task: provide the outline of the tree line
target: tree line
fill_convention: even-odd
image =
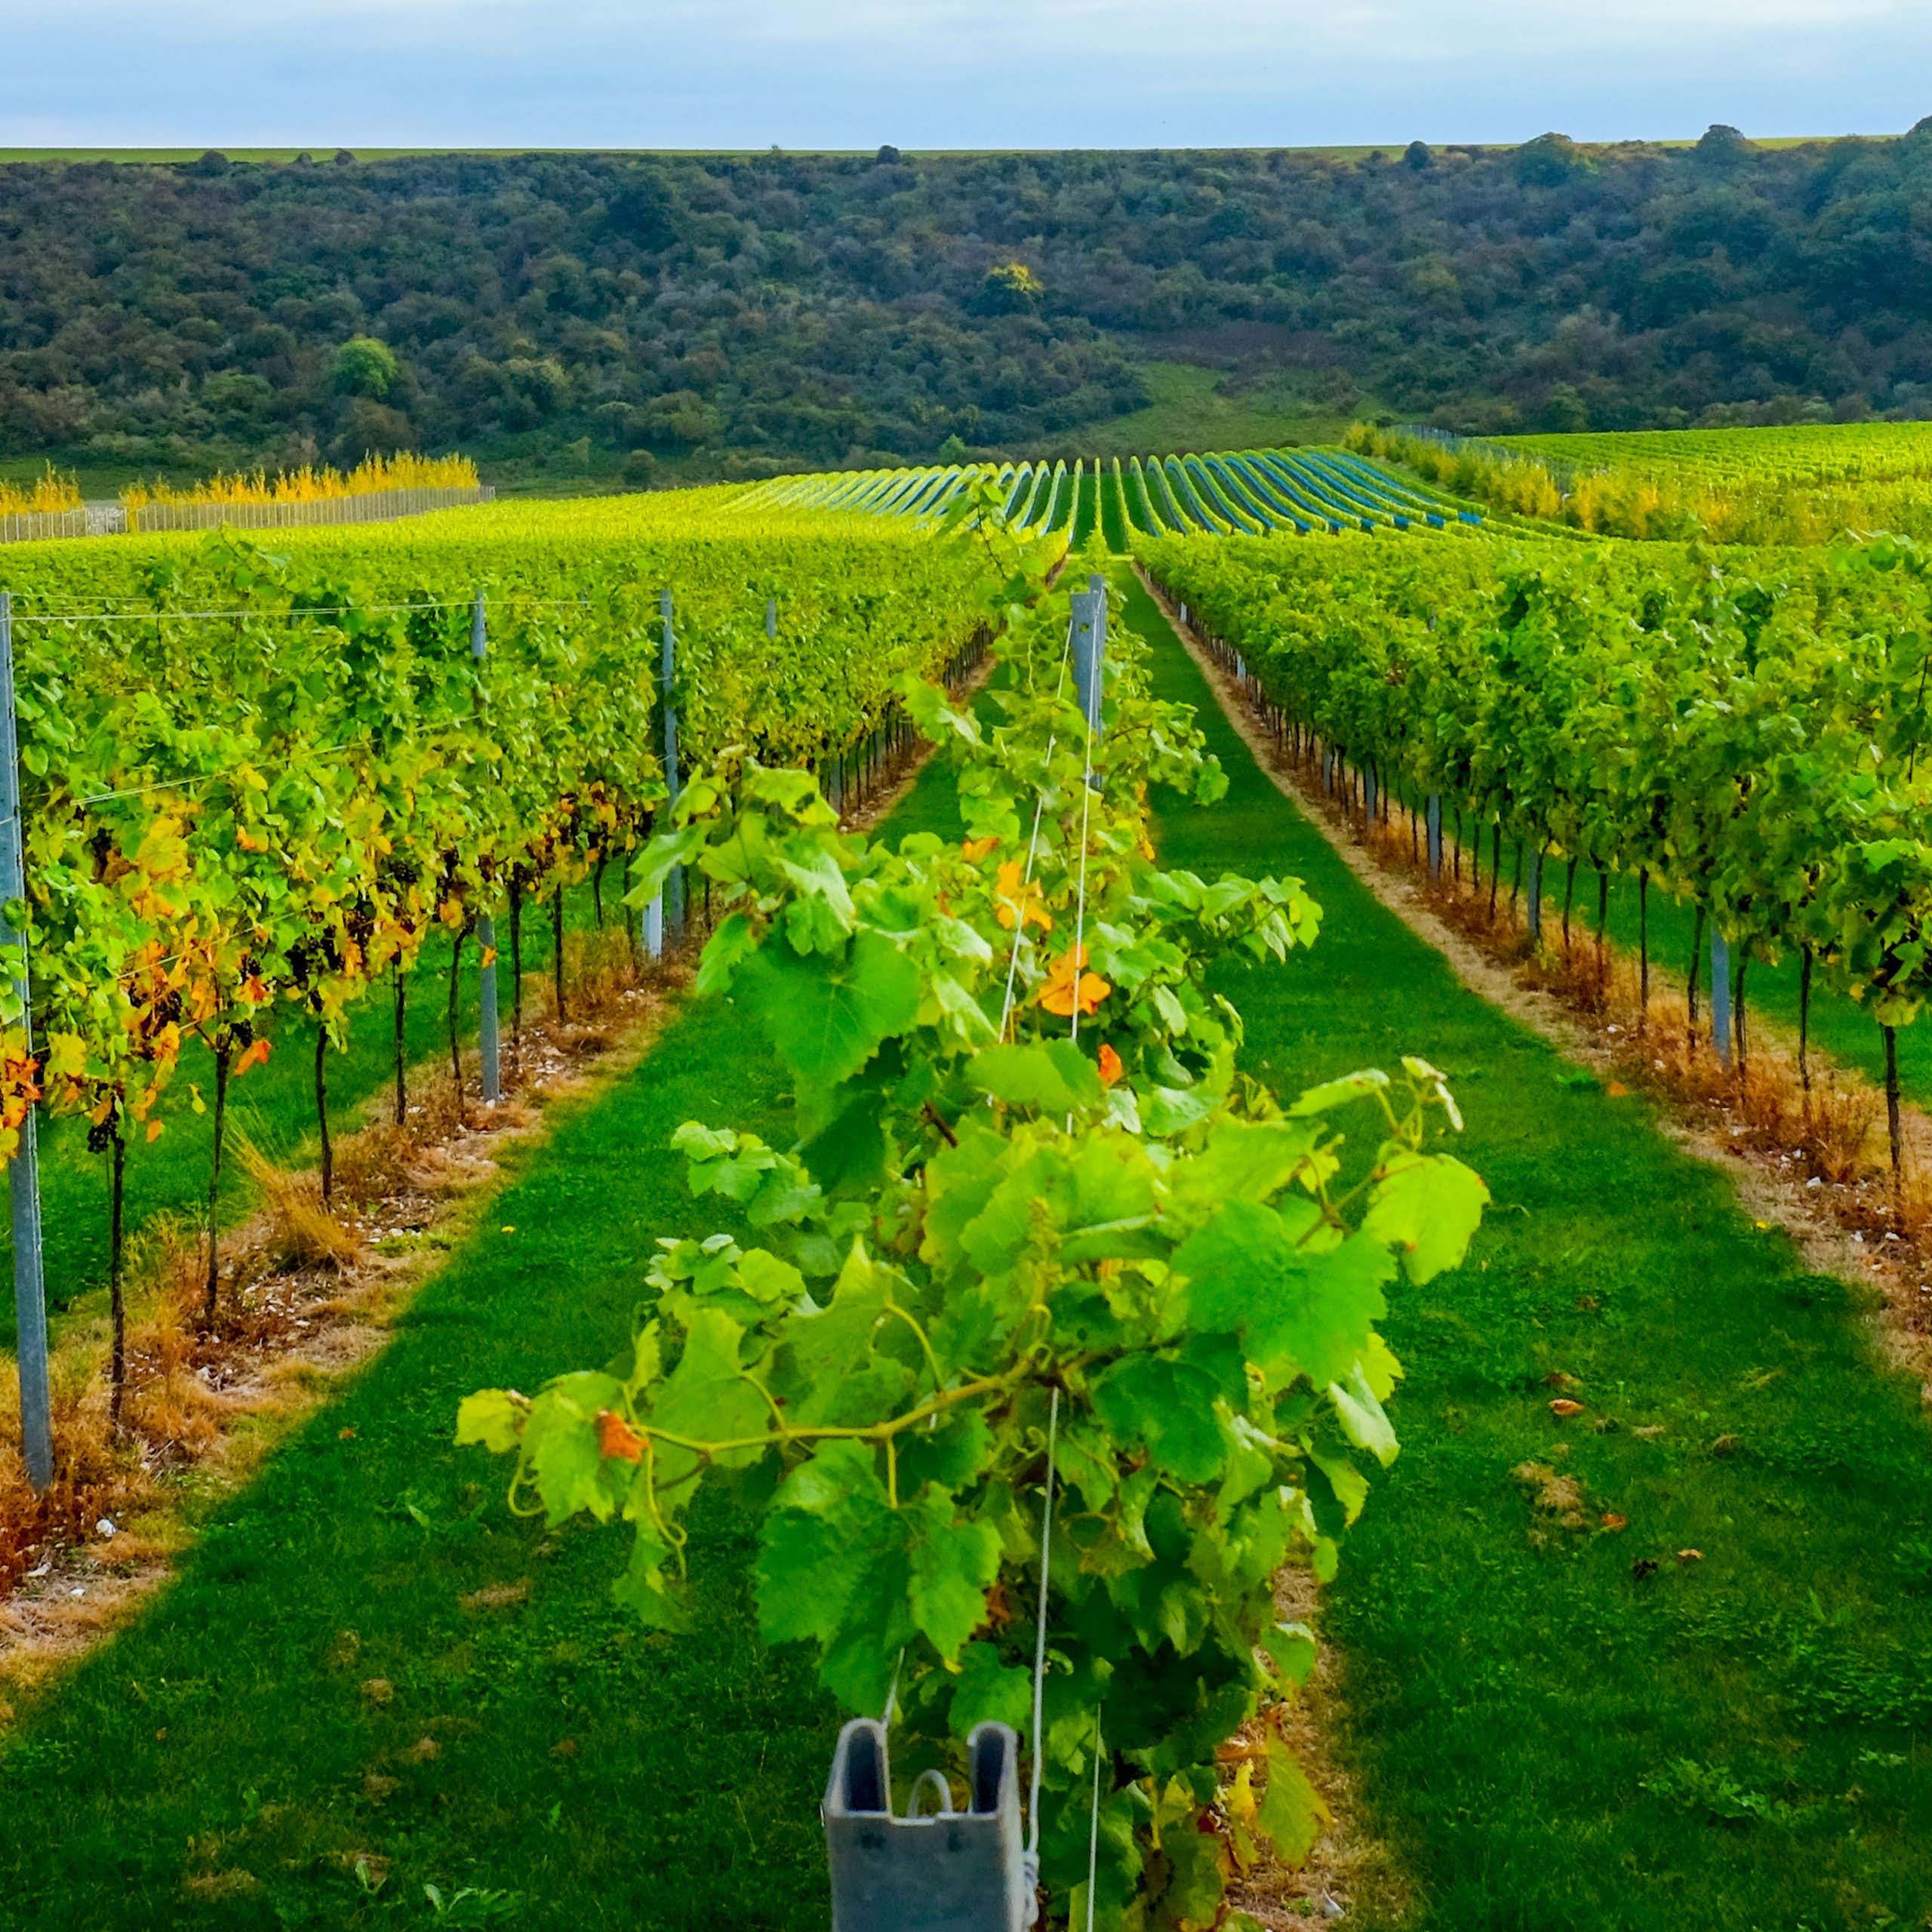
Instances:
[[[0,168],[0,454],[135,466],[354,460],[372,448],[461,447],[626,457],[636,478],[668,461],[682,473],[752,475],[804,465],[1077,446],[1081,431],[1143,405],[1145,362],[1221,358],[1306,383],[1327,401],[1481,432],[1932,415],[1932,119],[1903,137],[1761,148],[1721,128],[1691,146],[1583,147],[1554,134],[1512,149],[1411,146],[1360,157],[1296,150],[842,155],[438,155],[363,162],[11,164]]]

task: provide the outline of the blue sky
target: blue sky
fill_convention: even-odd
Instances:
[[[411,146],[790,148],[1233,146],[1523,140],[1551,128],[1585,140],[1693,136],[1718,120],[1758,135],[1898,132],[1932,110],[1932,7],[1924,0],[63,0],[59,7],[17,7],[1,36],[0,146]]]

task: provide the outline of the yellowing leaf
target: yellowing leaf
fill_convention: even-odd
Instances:
[[[1022,881],[1020,862],[1014,860],[1004,863],[998,868],[995,895],[998,903],[997,915],[1001,926],[1011,931],[1017,923],[1035,924],[1043,931],[1052,930],[1053,921],[1044,906],[1044,894],[1036,881]]]
[[[1270,1739],[1268,1752],[1269,1779],[1257,1817],[1259,1827],[1272,1840],[1278,1859],[1292,1869],[1305,1863],[1324,1826],[1332,1822],[1332,1815],[1324,1800],[1310,1782],[1298,1761],[1278,1739]]]
[[[1091,1015],[1112,990],[1109,983],[1096,974],[1083,971],[1088,957],[1084,945],[1056,958],[1036,997],[1038,1004],[1047,1011],[1070,1019],[1077,1008],[1081,1014]]]

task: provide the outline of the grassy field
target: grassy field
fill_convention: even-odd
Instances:
[[[1221,808],[1161,818],[1169,863],[1300,872],[1327,909],[1319,944],[1284,968],[1228,970],[1253,1070],[1284,1088],[1419,1051],[1448,1069],[1471,1121],[1466,1151],[1497,1197],[1469,1266],[1399,1298],[1387,1328],[1410,1373],[1395,1413],[1407,1447],[1355,1534],[1326,1614],[1343,1660],[1341,1755],[1411,1897],[1355,1899],[1349,1922],[1369,1927],[1645,1932],[1915,1924],[1932,1906],[1932,1700],[1918,1663],[1932,1629],[1932,1440],[1912,1391],[1877,1367],[1849,1295],[1740,1214],[1722,1177],[1671,1149],[1636,1099],[1616,1099],[1455,980],[1445,962],[1374,901],[1250,759],[1146,599],[1123,574],[1128,617],[1157,636],[1164,694],[1198,702],[1232,783]],[[694,1564],[710,1593],[694,1638],[647,1638],[607,1604],[617,1541],[543,1531],[506,1514],[497,1465],[448,1446],[455,1401],[481,1383],[522,1385],[617,1346],[636,1299],[638,1257],[657,1231],[699,1225],[662,1150],[683,1117],[756,1124],[774,1100],[766,1056],[726,1008],[699,1005],[675,1023],[635,1075],[567,1115],[421,1297],[389,1351],[211,1520],[179,1583],[143,1621],[24,1710],[1,1766],[0,1891],[25,1923],[75,1928],[331,1927],[503,1922],[574,1927],[808,1928],[825,1922],[817,1801],[833,1721],[796,1655],[763,1654],[750,1634],[742,1520],[721,1506],[701,1517]],[[893,827],[951,829],[947,782],[929,774]],[[1528,1463],[1577,1483],[1579,1527],[1534,1506]],[[1586,1414],[1560,1425],[1548,1409],[1552,1373],[1577,1377]],[[469,1897],[439,1915],[423,1887]]]
[[[1050,453],[1106,457],[1156,451],[1238,449],[1339,440],[1351,414],[1320,409],[1281,382],[1246,387],[1218,370],[1179,362],[1144,364],[1141,373],[1151,400],[1145,408],[1071,432]]]

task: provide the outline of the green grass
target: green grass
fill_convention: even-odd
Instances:
[[[1366,1817],[1415,1884],[1413,1916],[1364,1900],[1357,1924],[1632,1932],[1917,1924],[1932,1907],[1932,1708],[1921,1661],[1932,1631],[1932,1438],[1914,1389],[1875,1363],[1850,1291],[1807,1270],[1783,1235],[1755,1229],[1722,1177],[1671,1149],[1641,1100],[1613,1098],[1527,1031],[1460,986],[1445,961],[1376,903],[1254,766],[1176,647],[1158,660],[1167,694],[1198,703],[1233,783],[1220,811],[1163,821],[1169,863],[1297,872],[1327,911],[1318,947],[1288,971],[1232,971],[1223,987],[1246,1014],[1250,1063],[1287,1087],[1420,1051],[1449,1070],[1470,1121],[1464,1154],[1488,1178],[1496,1201],[1464,1269],[1396,1297],[1387,1331],[1409,1371],[1394,1411],[1405,1451],[1374,1494],[1327,1601],[1328,1627],[1343,1660],[1342,1752]],[[1622,1534],[1539,1524],[1512,1470],[1534,1459],[1584,1482],[1592,1524],[1604,1510],[1629,1518]],[[1579,1377],[1588,1414],[1559,1426],[1548,1411],[1552,1372]],[[1157,612],[1134,586],[1129,621],[1164,637]]]
[[[801,1652],[767,1654],[757,1641],[746,1582],[752,1543],[742,1515],[715,1500],[694,1518],[691,1565],[700,1587],[695,1635],[673,1641],[641,1632],[607,1594],[624,1552],[615,1534],[545,1534],[504,1509],[503,1463],[450,1446],[456,1403],[482,1385],[536,1386],[562,1368],[606,1360],[629,1334],[644,1257],[657,1233],[718,1226],[719,1204],[690,1202],[666,1143],[685,1118],[782,1131],[769,1055],[724,1004],[687,1009],[631,1077],[561,1115],[547,1143],[513,1157],[512,1180],[478,1229],[423,1291],[378,1361],[275,1454],[245,1494],[205,1509],[205,1536],[156,1607],[38,1704],[0,1760],[0,1922],[72,1928],[354,1928],[483,1921],[494,1898],[509,1923],[676,1931],[714,1924],[783,1932],[823,1921],[823,1853],[816,1813],[837,1724]],[[957,828],[950,771],[932,766],[891,819],[893,834]],[[469,1592],[528,1580],[528,1599],[497,1609],[464,1610]],[[488,1894],[439,1921],[424,1885]],[[372,1896],[354,1874],[358,1853],[388,1875]],[[373,1677],[393,1687],[392,1702],[375,1703],[361,1688]],[[214,1872],[232,1875],[198,1894],[186,1882]]]
[[[1140,372],[1150,400],[1145,407],[1100,423],[1084,425],[1065,441],[1068,453],[1108,457],[1152,451],[1214,451],[1338,441],[1352,416],[1311,402],[1282,381],[1244,387],[1232,377],[1215,369],[1180,362],[1157,361],[1144,364]]]
[[[1471,1121],[1466,1149],[1497,1196],[1469,1267],[1397,1299],[1389,1330],[1410,1371],[1395,1411],[1407,1448],[1374,1495],[1327,1607],[1344,1667],[1343,1755],[1365,1816],[1414,1881],[1414,1927],[1623,1932],[1913,1923],[1932,1907],[1931,1709],[1918,1662],[1932,1629],[1932,1447],[1912,1391],[1872,1363],[1847,1293],[1741,1217],[1722,1178],[1672,1150],[1638,1100],[1613,1100],[1532,1035],[1459,986],[1444,962],[1375,903],[1257,771],[1171,638],[1156,660],[1166,693],[1197,703],[1232,781],[1222,808],[1162,817],[1171,863],[1299,872],[1327,909],[1318,947],[1284,969],[1229,969],[1221,983],[1247,1013],[1249,1064],[1283,1087],[1421,1050],[1451,1070]],[[586,1927],[816,1927],[825,1921],[816,1808],[832,1724],[795,1654],[765,1655],[750,1635],[743,1519],[717,1506],[694,1526],[706,1610],[690,1638],[649,1638],[609,1608],[603,1587],[620,1553],[609,1535],[543,1533],[505,1515],[497,1464],[447,1446],[454,1401],[470,1388],[600,1359],[626,1334],[650,1236],[713,1222],[683,1200],[663,1143],[682,1117],[757,1124],[774,1102],[766,1055],[724,1008],[694,1007],[632,1077],[568,1114],[414,1306],[389,1349],[211,1519],[179,1582],[145,1619],[26,1709],[0,1768],[0,1894],[23,1926],[355,1928],[432,1923],[424,1883],[512,1895],[511,1922]],[[1622,1536],[1539,1528],[1510,1470],[1531,1457],[1568,1469],[1631,1524]],[[893,827],[951,829],[946,778],[931,774]],[[1558,1429],[1541,1377],[1558,1369],[1580,1377],[1590,1415]],[[529,1578],[528,1598],[499,1610],[463,1610],[466,1592]],[[356,1852],[389,1862],[373,1897],[352,1875]],[[195,1896],[183,1877],[211,1869],[251,1876]],[[1165,635],[1124,577],[1129,621]],[[1395,1923],[1375,1900],[1358,1901],[1353,1924]]]

